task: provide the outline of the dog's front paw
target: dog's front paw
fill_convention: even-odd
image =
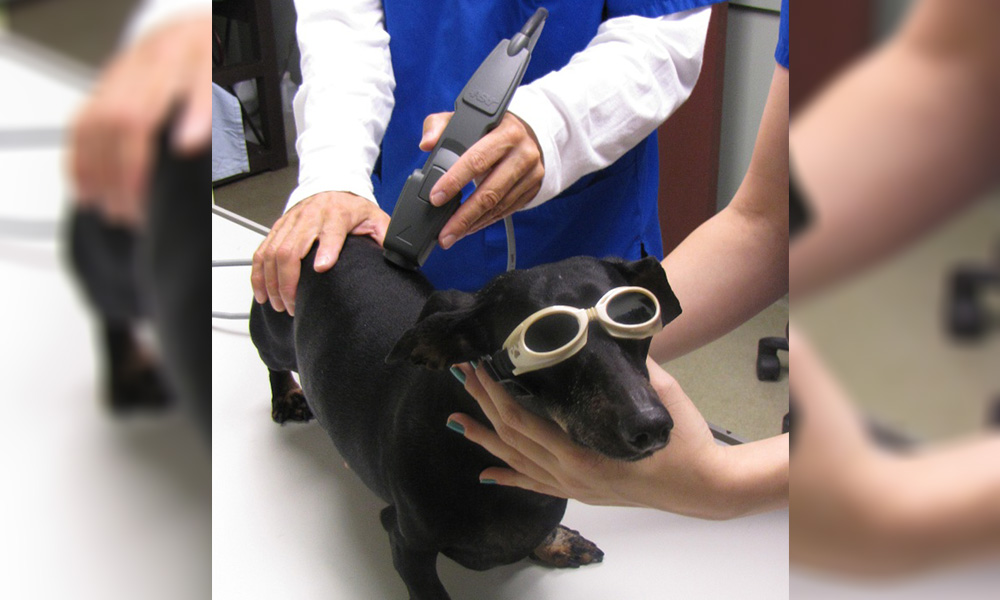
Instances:
[[[547,565],[557,568],[576,568],[582,565],[602,562],[604,554],[594,543],[581,536],[578,532],[559,524],[532,553],[531,557]]]
[[[287,421],[302,422],[307,422],[313,419],[313,414],[306,401],[303,392],[300,387],[287,391],[283,396],[276,396],[272,398],[272,420],[277,423],[282,424]]]

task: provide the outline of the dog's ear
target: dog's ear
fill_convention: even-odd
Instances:
[[[433,292],[428,299],[415,325],[405,332],[385,360],[388,365],[406,359],[430,369],[443,369],[457,363],[466,362],[481,356],[486,345],[480,321],[477,317],[480,307],[473,294],[452,290]]]
[[[645,288],[652,292],[659,302],[661,309],[661,316],[662,324],[665,325],[681,314],[682,310],[680,304],[669,283],[660,262],[650,255],[637,261],[631,261],[615,260],[609,261],[625,278],[629,285]]]

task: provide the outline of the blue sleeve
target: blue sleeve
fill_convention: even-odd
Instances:
[[[775,60],[787,69],[789,68],[789,21],[788,4],[789,0],[782,0],[778,42],[775,53]]]
[[[723,0],[607,0],[606,4],[607,12],[607,18],[611,18],[628,15],[635,15],[647,17],[656,17],[692,9],[717,3]]]

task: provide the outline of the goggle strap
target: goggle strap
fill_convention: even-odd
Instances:
[[[502,349],[493,355],[485,355],[481,361],[487,372],[497,382],[513,380],[514,374],[513,372],[515,367],[510,359],[507,351]]]

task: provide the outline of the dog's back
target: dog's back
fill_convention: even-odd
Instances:
[[[303,260],[296,302],[296,318],[275,311],[268,305],[254,305],[250,325],[251,336],[265,364],[274,371],[295,371],[300,373],[303,389],[312,413],[333,439],[344,458],[371,488],[389,502],[382,469],[372,452],[373,436],[391,416],[401,396],[387,397],[387,390],[410,387],[402,380],[422,375],[420,368],[404,364],[388,367],[384,361],[394,343],[417,318],[424,302],[433,289],[423,276],[392,267],[383,260],[379,246],[371,239],[349,236],[334,268],[328,273],[317,273],[311,268],[317,249],[316,245]]]

